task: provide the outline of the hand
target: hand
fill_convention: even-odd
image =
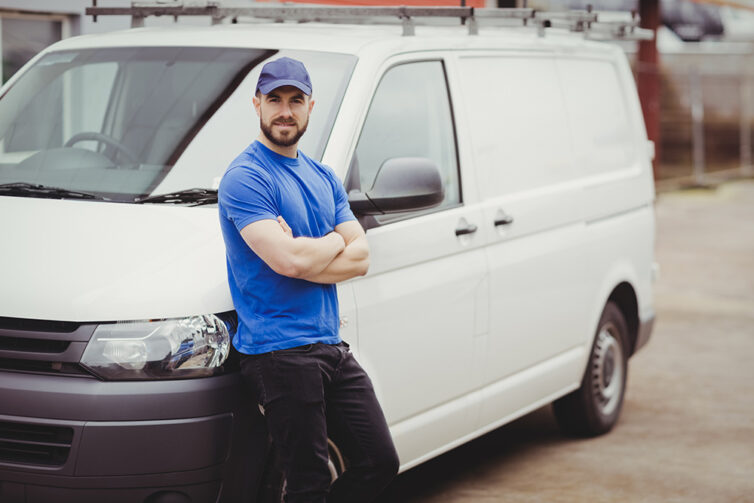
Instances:
[[[280,225],[282,229],[288,236],[292,238],[293,236],[292,230],[282,216],[277,216],[277,220]]]

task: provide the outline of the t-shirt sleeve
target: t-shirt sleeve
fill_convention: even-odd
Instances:
[[[342,183],[328,167],[328,173],[330,177],[332,186],[333,186],[335,206],[335,226],[348,221],[356,220],[356,219],[350,207],[347,194]]]
[[[258,169],[250,169],[232,168],[225,173],[218,189],[218,198],[219,206],[223,215],[233,222],[235,226],[239,231],[248,225],[256,221],[267,219],[275,220],[280,213],[277,207],[274,196],[275,192],[271,182],[264,172]]]

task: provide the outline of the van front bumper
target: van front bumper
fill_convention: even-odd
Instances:
[[[103,382],[95,379],[0,372],[0,499],[3,503],[132,502],[188,501],[199,502],[236,501],[255,490],[250,483],[261,470],[266,446],[266,434],[259,414],[245,405],[241,382],[238,373],[202,379],[138,382]]]

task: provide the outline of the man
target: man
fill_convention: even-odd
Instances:
[[[262,405],[273,445],[278,450],[286,480],[286,502],[336,502],[363,503],[372,501],[397,473],[398,460],[386,422],[369,379],[340,338],[336,283],[368,272],[369,250],[364,231],[351,212],[343,186],[331,170],[298,151],[297,143],[305,132],[313,105],[311,80],[303,63],[286,57],[267,63],[261,71],[253,104],[260,121],[261,133],[257,139],[231,163],[219,187],[219,212],[226,249],[229,285],[240,323],[232,343],[241,354],[242,375],[252,391],[253,399]],[[350,463],[346,470],[330,488],[327,436],[334,440]]]

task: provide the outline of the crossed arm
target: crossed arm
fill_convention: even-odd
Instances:
[[[281,216],[276,220],[261,220],[248,225],[241,230],[241,234],[245,241],[260,258],[277,273],[286,276],[326,284],[336,283],[357,276],[366,274],[369,264],[369,249],[365,234],[360,224],[356,221],[345,222],[336,226],[334,231],[320,238],[294,237],[290,228]]]

